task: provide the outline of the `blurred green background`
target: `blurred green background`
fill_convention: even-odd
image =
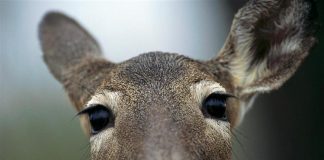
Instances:
[[[51,76],[42,60],[41,53],[37,37],[37,26],[42,16],[49,10],[58,10],[73,16],[94,35],[102,46],[106,56],[113,61],[119,62],[144,52],[157,50],[175,52],[199,59],[207,59],[213,57],[222,45],[228,32],[234,12],[245,2],[241,0],[219,0],[215,1],[203,0],[196,1],[192,0],[169,0],[161,1],[157,0],[145,1],[114,0],[108,1],[65,1],[1,0],[0,5],[0,160],[11,160],[28,159],[32,160],[83,159],[89,159],[89,147],[87,137],[83,134],[78,122],[78,118],[74,118],[75,112],[68,100],[61,85]],[[323,43],[324,33],[322,29],[318,32],[319,42],[297,73],[279,90],[275,91],[270,94],[260,95],[256,101],[252,110],[247,114],[243,123],[236,131],[234,143],[234,159],[255,160],[292,159],[296,160],[311,159],[324,159],[324,127],[322,123],[324,119],[324,66],[323,61],[324,41]],[[318,1],[320,21],[323,25],[324,19],[324,6],[323,2]]]

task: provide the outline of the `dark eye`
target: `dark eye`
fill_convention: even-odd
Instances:
[[[203,102],[202,107],[202,111],[205,116],[208,117],[221,120],[227,121],[226,110],[226,101],[229,96],[230,98],[230,95],[219,93],[211,93]]]
[[[111,111],[106,107],[102,105],[94,105],[92,106],[87,108],[79,113],[79,115],[82,114],[88,114],[90,123],[91,125],[91,133],[94,134],[98,133],[112,123],[112,119],[113,120]]]

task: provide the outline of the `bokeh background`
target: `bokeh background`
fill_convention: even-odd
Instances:
[[[54,10],[63,12],[73,17],[92,33],[102,46],[106,57],[115,62],[120,62],[144,52],[153,51],[177,52],[194,58],[203,60],[213,57],[221,47],[229,30],[233,15],[245,1],[241,0],[137,0],[84,1],[20,0],[0,0],[0,160],[17,160],[21,159],[40,160],[53,160],[62,159],[77,160],[89,158],[89,147],[87,137],[83,134],[74,110],[68,100],[61,85],[51,76],[42,60],[42,55],[38,41],[37,30],[40,19],[46,12]],[[324,53],[324,31],[320,30],[318,34],[319,42],[297,73],[280,89],[269,94],[261,95],[256,101],[252,110],[247,114],[243,123],[235,131],[233,160],[285,160],[324,159]],[[323,2],[318,1],[320,23],[324,22],[324,7]]]

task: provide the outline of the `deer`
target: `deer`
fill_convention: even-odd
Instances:
[[[203,159],[230,160],[232,156],[232,141],[233,129],[239,125],[247,111],[251,108],[254,100],[257,95],[275,90],[282,86],[295,72],[317,41],[314,35],[315,15],[314,2],[303,0],[250,0],[235,14],[229,34],[222,48],[215,56],[208,60],[197,60],[175,53],[166,53],[158,51],[144,53],[120,63],[111,62],[104,57],[99,45],[89,32],[74,20],[62,13],[53,11],[46,14],[41,21],[39,27],[39,37],[44,60],[53,76],[62,84],[80,119],[81,125],[90,142],[90,158],[94,160],[115,159],[154,159],[158,160],[167,159]]]

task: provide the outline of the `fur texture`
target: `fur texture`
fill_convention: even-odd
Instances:
[[[64,86],[77,111],[81,111],[92,104],[101,104],[109,108],[113,112],[114,120],[106,129],[90,137],[91,151],[91,160],[116,159],[211,159],[226,160],[231,159],[231,129],[238,124],[258,93],[267,92],[281,86],[288,78],[292,76],[315,42],[312,28],[313,22],[312,2],[300,0],[250,0],[235,16],[232,27],[224,47],[215,58],[204,62],[191,59],[182,55],[159,52],[152,52],[140,55],[124,62],[117,64],[110,62],[102,57],[99,46],[89,33],[73,20],[60,13],[48,13],[41,22],[39,33],[45,61],[49,69],[53,74]],[[233,94],[238,98],[232,98],[227,101],[227,111],[228,121],[213,119],[204,116],[201,110],[202,101],[213,92],[220,92]],[[81,115],[81,123],[86,133],[90,135],[90,125],[87,115]]]

